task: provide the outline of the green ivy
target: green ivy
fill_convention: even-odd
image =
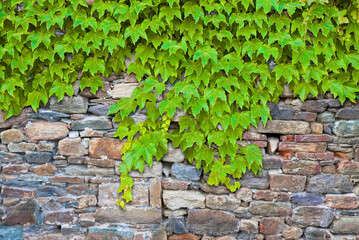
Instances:
[[[113,1],[95,0],[91,7],[83,0],[41,0],[33,1],[9,0],[0,2],[0,110],[6,110],[6,118],[17,114],[26,106],[30,106],[36,111],[41,103],[46,104],[50,96],[57,96],[60,101],[65,95],[73,96],[72,85],[81,71],[80,88],[90,87],[93,93],[103,87],[101,76],[127,71],[123,59],[135,51],[136,60],[128,66],[127,73],[135,73],[138,79],[142,79],[140,87],[135,89],[131,98],[123,98],[111,107],[109,114],[115,114],[115,121],[120,122],[115,136],[127,140],[123,151],[123,163],[120,167],[122,200],[131,201],[133,181],[128,174],[133,169],[143,172],[145,164],[151,166],[154,160],[159,161],[167,151],[167,144],[170,140],[174,147],[180,147],[189,161],[209,174],[208,183],[212,185],[224,184],[233,192],[240,186],[238,179],[247,171],[259,172],[262,166],[260,149],[252,144],[239,148],[237,141],[241,139],[242,133],[262,120],[265,125],[270,118],[270,112],[266,102],[279,100],[285,82],[303,101],[310,92],[314,96],[329,91],[342,102],[346,100],[355,101],[358,89],[359,69],[359,1],[335,0],[215,0],[121,0]],[[136,125],[130,115],[145,107],[148,119]],[[179,119],[179,128],[171,129],[170,124],[178,108],[186,114]],[[124,208],[124,201],[117,202]]]

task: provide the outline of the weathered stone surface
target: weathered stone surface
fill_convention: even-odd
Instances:
[[[265,141],[267,140],[267,136],[264,134],[257,133],[253,132],[244,132],[242,136],[242,140],[248,140],[261,141]]]
[[[233,196],[234,195],[220,195],[208,194],[206,197],[206,207],[212,209],[227,210],[232,211],[240,207],[241,201]]]
[[[291,196],[291,202],[295,203],[296,204],[308,206],[315,206],[324,203],[324,196],[322,195],[308,193],[302,192],[304,193],[293,193]]]
[[[22,227],[18,226],[10,226],[0,225],[0,239],[7,240],[24,239],[24,235]]]
[[[50,176],[55,174],[56,172],[56,168],[52,165],[48,163],[47,163],[40,166],[35,166],[31,168],[30,169],[31,172],[33,172],[38,175],[43,176]]]
[[[316,134],[319,135],[323,133],[323,124],[319,123],[311,123],[311,132],[312,134]]]
[[[102,105],[97,105],[89,106],[88,112],[92,113],[99,116],[106,116],[108,112],[109,108],[110,110],[111,105],[104,105],[100,104]]]
[[[166,231],[169,232],[179,234],[189,233],[188,229],[186,225],[184,217],[169,217],[166,227]]]
[[[358,198],[355,194],[337,195],[328,194],[325,198],[325,201],[328,207],[332,208],[343,209],[352,209],[357,208],[358,204]]]
[[[112,124],[111,121],[109,121],[107,117],[103,117],[91,116],[92,117],[87,117],[82,120],[74,121],[71,124],[71,129],[79,131],[80,130],[84,130],[87,128],[98,130],[103,130],[110,129],[112,128]]]
[[[53,143],[41,142],[37,144],[36,147],[37,151],[40,152],[52,152],[54,148],[54,144]]]
[[[302,112],[303,111],[319,113],[320,112],[324,112],[328,106],[328,103],[324,101],[311,100],[307,100],[301,107]]]
[[[338,174],[339,173],[347,175],[353,175],[358,174],[359,170],[359,162],[344,161],[340,161],[337,167]]]
[[[276,151],[278,147],[279,143],[279,139],[278,138],[270,137],[268,139],[268,143],[267,148],[268,154],[273,155]]]
[[[332,141],[332,136],[324,134],[322,135],[296,135],[295,137],[295,141],[298,142],[328,142]]]
[[[226,186],[222,185],[215,186],[213,185],[209,185],[205,183],[201,185],[201,190],[207,193],[220,194],[227,194],[231,193],[229,189]]]
[[[83,179],[78,177],[74,177],[60,176],[53,176],[55,177],[51,178],[51,182],[58,183],[70,183],[75,184],[84,182],[83,181]]]
[[[359,120],[351,120],[349,121],[337,121],[334,123],[333,132],[336,135],[340,137],[352,137],[359,136]]]
[[[274,175],[270,175],[270,188],[275,191],[279,191],[298,192],[303,191],[305,187],[306,181],[306,177],[304,176],[297,176],[278,174],[272,174]]]
[[[312,112],[298,112],[298,114],[297,112],[293,118],[293,120],[301,120],[309,122],[312,122],[316,120],[317,116],[317,114]]]
[[[139,83],[134,83],[132,84],[116,84],[115,83],[114,88],[110,93],[111,97],[115,99],[124,98],[131,98],[133,92],[135,88],[139,86]]]
[[[69,131],[69,130],[66,124],[60,123],[37,122],[36,122],[32,123],[30,127],[26,130],[26,134],[28,138],[34,140],[38,141],[45,140],[56,140],[64,138],[68,135]]]
[[[334,233],[347,234],[359,234],[359,217],[357,216],[350,217],[344,216],[343,216],[339,218],[341,219],[334,220],[331,231]]]
[[[164,155],[162,159],[163,161],[168,162],[177,162],[175,163],[183,162],[185,158],[184,154],[180,148],[173,148],[172,144],[170,143],[168,143],[167,154]]]
[[[318,116],[318,121],[322,123],[331,123],[335,122],[335,118],[333,113],[329,112],[322,112],[324,113],[320,113]]]
[[[292,109],[280,109],[279,112],[279,119],[282,120],[292,120],[294,115],[294,110]]]
[[[243,232],[255,234],[258,233],[258,222],[257,220],[249,219],[242,219],[240,222],[240,231]]]
[[[252,201],[252,196],[253,194],[251,189],[242,187],[236,191],[234,196],[238,199],[244,201],[248,202]]]
[[[9,197],[23,197],[34,198],[35,196],[35,191],[31,190],[19,189],[20,188],[7,187],[3,186],[1,189],[1,192],[2,196]]]
[[[290,226],[288,227],[287,227],[283,230],[282,235],[284,239],[291,240],[299,239],[303,234],[303,230],[300,228],[294,226]]]
[[[41,185],[37,187],[36,192],[36,197],[52,197],[63,196],[67,195],[66,191],[64,189],[57,186],[47,185]]]
[[[88,99],[80,96],[76,96],[71,98],[67,96],[66,96],[59,102],[58,103],[58,99],[54,97],[50,98],[50,109],[54,111],[58,111],[58,112],[74,114],[79,113],[86,113],[88,108]]]
[[[107,158],[105,157],[112,159],[121,159],[122,157],[121,151],[124,145],[123,141],[116,140],[108,138],[99,138],[95,139],[92,139],[89,143],[89,153],[90,157],[95,158]]]
[[[190,209],[197,208],[205,208],[205,203],[206,195],[198,191],[188,190],[189,191],[184,191],[178,190],[180,191],[170,190],[165,190],[164,189],[162,198],[163,198],[164,205],[168,208],[172,210],[176,210],[182,208],[186,208]]]
[[[27,152],[25,156],[26,161],[29,163],[33,163],[37,164],[46,163],[53,159],[51,158],[53,157],[52,153],[44,152]]]
[[[151,224],[160,223],[162,220],[162,210],[157,208],[147,207],[139,207],[127,206],[125,211],[118,207],[104,207],[97,209],[95,213],[95,217],[96,221],[101,222],[115,223],[119,222],[123,223],[144,224]]]
[[[194,209],[188,211],[187,226],[190,232],[193,232],[194,234],[215,236],[228,234],[235,233],[239,231],[239,222],[233,214],[227,212],[215,210],[202,210]]]
[[[85,159],[84,163],[90,165],[96,166],[104,168],[113,168],[115,165],[115,160],[109,159]]]
[[[293,210],[293,221],[299,224],[304,224],[310,226],[328,227],[331,223],[333,219],[334,215],[332,210],[327,208],[321,207],[308,206],[304,207],[298,207]]]
[[[150,189],[149,187],[150,193],[149,192],[150,201],[150,205],[153,207],[161,208],[162,206],[162,188],[161,179],[159,178],[151,178],[150,181]]]
[[[69,118],[70,116],[70,115],[58,112],[53,111],[46,109],[38,109],[38,113],[30,113],[27,115],[28,117],[34,119],[38,119],[53,122],[59,121],[63,118]]]
[[[281,156],[277,155],[264,155],[262,158],[262,164],[264,169],[277,169],[281,168],[283,159]]]
[[[22,202],[13,207],[10,212],[6,217],[4,221],[5,226],[6,225],[23,225],[32,226],[36,224],[37,220],[37,216],[39,213],[39,208],[35,200],[30,199],[23,202]]]
[[[256,201],[252,201],[249,208],[249,212],[252,214],[256,215],[269,216],[273,217],[282,216],[288,216],[292,214],[292,209],[290,203],[280,202],[274,202]]]
[[[327,144],[323,142],[315,143],[298,143],[284,142],[280,142],[279,145],[279,151],[292,152],[307,152],[318,153],[325,152],[326,150]]]
[[[86,194],[89,191],[88,184],[80,184],[76,185],[71,185],[66,188],[66,191],[73,195],[77,195],[77,196]]]
[[[28,171],[28,166],[24,165],[6,165],[8,166],[3,166],[2,169],[2,173],[5,174],[26,174]]]
[[[96,206],[97,202],[97,199],[95,195],[89,195],[87,196],[82,197],[78,200],[78,204],[79,208],[86,208],[92,206]]]
[[[3,144],[14,143],[18,143],[25,140],[26,139],[21,130],[15,129],[8,129],[10,130],[6,130],[0,133],[1,143]]]
[[[188,189],[189,182],[185,181],[176,180],[171,178],[162,178],[162,188],[168,190],[184,190]]]
[[[187,181],[187,180],[198,181],[200,178],[202,171],[202,169],[197,169],[196,166],[194,166],[182,164],[175,163],[174,165],[173,163],[171,170],[172,176],[173,176],[180,180]]]
[[[6,152],[0,151],[0,155],[1,163],[22,163],[24,161],[24,157],[22,155],[13,153]]]
[[[60,225],[64,223],[72,223],[75,219],[74,212],[72,211],[58,211],[56,212],[50,212],[45,215],[44,222],[49,225]]]
[[[18,115],[14,116],[11,117],[5,120],[5,111],[0,111],[0,129],[3,129],[10,128],[14,125],[19,125],[23,123],[26,123],[27,119],[27,114],[32,112],[34,111],[30,108],[25,108],[21,110],[21,111]]]
[[[349,120],[354,119],[359,119],[359,109],[357,108],[341,108],[336,114],[336,118]]]
[[[20,143],[12,143],[8,144],[8,148],[10,152],[22,153],[23,152],[30,151],[34,151],[36,147],[36,144],[32,143],[28,143],[22,142]]]
[[[138,178],[158,177],[160,177],[162,176],[162,164],[163,163],[154,161],[151,168],[148,167],[148,165],[145,165],[144,171],[141,173],[138,171],[132,170],[129,174],[131,177]]]
[[[68,156],[80,156],[88,154],[88,152],[86,148],[82,142],[81,138],[76,138],[74,139],[66,139],[59,141],[58,148],[58,153],[59,155]]]
[[[290,197],[288,193],[279,192],[275,192],[270,190],[259,190],[254,192],[254,199],[256,200],[260,200],[278,202],[285,202],[289,201],[289,197]]]
[[[170,236],[168,240],[197,240],[201,239],[197,236],[192,234],[182,234],[178,235],[174,235]]]
[[[247,171],[242,177],[240,180],[241,187],[244,187],[254,189],[266,189],[269,187],[268,172],[264,170],[262,170],[262,174],[260,177],[259,175],[255,176],[253,172],[251,172]]]
[[[353,190],[353,184],[349,179],[349,178],[343,175],[320,174],[319,174],[308,179],[308,184],[306,190],[311,193],[321,193],[319,194],[326,193],[351,193]]]
[[[258,123],[258,128],[254,130],[260,133],[266,133],[287,134],[308,134],[311,132],[310,125],[308,122],[300,121],[288,121],[278,120],[274,120],[272,121],[268,121],[266,126],[265,129],[262,122]]]
[[[333,152],[317,153],[297,152],[299,153],[296,153],[296,158],[300,159],[313,160],[334,160],[334,154]]]
[[[306,240],[325,240],[326,232],[326,230],[321,228],[309,227],[307,227],[305,231]]]
[[[260,233],[268,235],[275,235],[280,233],[284,227],[284,223],[283,219],[275,217],[265,217],[260,220]]]
[[[320,165],[316,162],[310,161],[283,161],[282,166],[283,172],[287,174],[291,174],[308,175],[314,175],[320,173],[321,167],[320,169]]]

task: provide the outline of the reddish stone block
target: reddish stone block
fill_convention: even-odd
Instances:
[[[295,138],[295,142],[331,142],[332,140],[332,136],[324,134],[322,135],[296,135]]]
[[[30,171],[35,173],[36,174],[40,176],[50,176],[55,174],[56,172],[56,168],[54,168],[51,164],[47,163],[40,166],[30,168]]]
[[[83,179],[78,177],[69,177],[55,176],[50,179],[51,182],[60,183],[74,183],[74,184],[78,183],[82,183],[83,181]]]
[[[299,192],[304,190],[306,182],[306,177],[304,176],[299,176],[285,175],[279,174],[281,175],[270,175],[270,189],[277,191],[278,191]]]
[[[334,152],[335,157],[336,159],[345,160],[347,161],[353,159],[354,155],[353,157],[353,152]]]
[[[37,122],[35,122],[26,130],[26,134],[28,138],[36,141],[47,140],[56,140],[61,139],[67,136],[69,132],[69,128],[68,130],[67,124],[61,123],[38,122]]]
[[[317,117],[317,114],[312,112],[300,112],[296,113],[293,119],[296,120],[303,120],[309,122],[315,121]]]
[[[258,146],[260,148],[266,148],[267,146],[267,141],[250,141],[250,144],[254,144]]]
[[[261,141],[265,141],[267,140],[267,136],[263,134],[258,133],[246,132],[242,134],[242,140],[250,140]]]
[[[2,169],[2,173],[7,174],[24,174],[28,172],[28,168],[27,166],[19,165],[6,165],[8,166],[3,166]]]
[[[169,236],[169,240],[199,240],[200,238],[195,235],[191,234],[181,234],[179,235],[174,235],[170,237]]]
[[[325,201],[328,207],[332,208],[345,209],[352,209],[357,208],[358,204],[358,198],[355,194],[337,195],[327,194],[329,195],[326,195]]]
[[[282,231],[284,227],[284,223],[283,219],[274,217],[265,217],[267,218],[262,218],[260,221],[260,233],[268,235],[273,235],[278,234]]]
[[[16,188],[8,187],[3,186],[2,188],[2,192],[1,192],[3,196],[8,197],[25,197],[34,198],[35,196],[35,191],[29,190],[20,189]]]
[[[327,144],[322,142],[318,143],[294,143],[280,142],[279,145],[279,151],[294,152],[311,152],[316,153],[325,152],[327,147]]]
[[[94,158],[98,158],[107,157],[111,159],[121,159],[122,157],[121,151],[124,145],[123,141],[114,140],[109,138],[99,138],[95,139],[92,139],[89,144],[89,151],[90,157]]]
[[[254,192],[254,199],[257,200],[271,201],[278,202],[285,202],[289,201],[290,197],[289,194],[280,192],[276,192],[269,190],[259,190]]]
[[[297,152],[296,154],[296,158],[300,159],[313,160],[334,160],[334,154],[333,152],[315,153],[301,152]]]
[[[281,141],[284,142],[293,142],[294,140],[294,136],[292,135],[281,135],[280,138]]]
[[[317,162],[309,161],[283,161],[282,166],[283,172],[287,174],[309,175],[312,175],[320,173],[321,169],[319,164]]]
[[[337,169],[338,173],[352,175],[358,174],[359,170],[359,162],[344,161],[340,161],[338,164]]]
[[[279,155],[280,154],[281,157],[282,155],[283,159],[291,159],[293,157],[293,153],[291,152],[284,151],[280,151]]]
[[[72,223],[74,220],[74,215],[73,211],[61,211],[57,212],[51,212],[46,214],[44,220],[45,224],[54,225],[61,225],[61,223]]]

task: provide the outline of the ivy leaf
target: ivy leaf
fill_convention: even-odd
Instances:
[[[301,100],[304,101],[307,97],[308,94],[311,93],[315,96],[319,95],[318,94],[318,90],[316,86],[313,83],[301,81],[301,82],[298,83],[294,85],[294,95],[300,94],[299,95]]]
[[[11,77],[6,79],[6,81],[2,84],[1,88],[1,92],[3,93],[6,91],[12,96],[14,97],[14,91],[16,88],[17,87],[24,88],[24,84],[19,74],[15,74]]]
[[[204,19],[204,12],[202,8],[198,5],[192,2],[186,2],[183,6],[184,12],[186,17],[190,15],[192,15],[195,20],[196,24],[197,23],[199,19]]]
[[[154,59],[155,57],[155,49],[149,45],[142,44],[138,44],[136,48],[136,56],[139,56],[140,59],[143,65],[144,64],[149,60],[147,59]]]
[[[261,8],[263,8],[266,14],[270,11],[271,11],[272,7],[276,10],[278,10],[278,0],[257,0],[256,3],[256,9],[259,10]]]
[[[143,88],[144,92],[148,92],[153,91],[154,87],[155,88],[158,95],[161,95],[165,90],[165,86],[164,82],[160,82],[153,77],[150,77],[148,78],[139,85],[144,87]]]
[[[220,99],[225,102],[226,100],[226,95],[223,89],[221,88],[206,88],[204,92],[204,98],[208,100],[213,106],[216,103],[217,99]]]
[[[71,97],[72,97],[74,93],[72,84],[66,83],[59,80],[55,80],[57,81],[54,81],[52,86],[50,90],[50,96],[55,94],[58,98],[58,101],[61,101],[66,93]]]
[[[82,92],[85,87],[90,87],[90,91],[95,95],[99,87],[101,87],[103,90],[103,84],[102,80],[100,76],[93,76],[85,78],[84,77],[80,79],[80,89]]]
[[[88,43],[92,42],[94,47],[97,49],[100,49],[100,47],[102,44],[102,40],[105,39],[105,34],[102,32],[96,31],[91,31],[87,33],[86,33],[84,37],[84,41],[87,43]]]
[[[209,109],[207,103],[205,99],[195,97],[195,98],[192,97],[189,101],[184,103],[184,108],[186,112],[190,107],[192,111],[192,113],[195,117],[203,110],[207,111],[207,113]]]
[[[105,48],[107,47],[110,53],[113,54],[114,50],[116,50],[118,47],[119,46],[123,48],[125,47],[125,42],[122,35],[117,36],[114,34],[110,34],[105,38],[103,48]]]
[[[198,90],[193,84],[182,81],[176,84],[174,90],[175,88],[175,94],[177,95],[180,93],[182,93],[185,99],[191,100],[190,99],[192,96],[197,97],[199,97]]]
[[[31,92],[30,92],[27,97],[27,105],[31,105],[32,109],[37,113],[37,109],[39,108],[40,102],[43,102],[44,105],[46,105],[48,101],[48,97],[46,92],[42,91],[41,92],[35,91]]]
[[[130,73],[135,73],[138,77],[142,78],[144,74],[152,75],[151,74],[150,69],[149,69],[147,64],[143,64],[135,62],[133,62],[129,64],[127,71],[128,75]]]
[[[141,25],[131,25],[127,27],[125,31],[124,38],[126,39],[130,36],[134,45],[139,39],[141,37],[147,40],[148,40],[147,36],[145,32],[142,28]]]
[[[209,46],[205,46],[197,50],[193,57],[193,60],[196,60],[200,58],[202,61],[202,66],[206,66],[209,59],[210,59],[214,62],[218,61],[217,60],[217,55],[218,55],[217,51]]]
[[[51,32],[47,31],[40,31],[42,32],[37,31],[33,31],[27,36],[27,40],[25,41],[31,41],[31,45],[32,51],[40,45],[40,43],[44,43],[47,49],[50,46],[51,42]]]
[[[269,46],[270,45],[262,45],[257,52],[257,56],[261,54],[263,54],[263,55],[265,59],[269,59],[270,56],[272,56],[276,59],[278,58],[278,54],[279,54],[278,48]]]
[[[149,139],[144,136],[139,139],[139,141],[135,142],[132,147],[133,152],[134,150],[134,155],[137,159],[138,158],[142,156],[146,162],[151,168],[152,164],[152,159],[153,157],[156,153],[156,149],[154,143],[149,140],[151,139]]]
[[[195,157],[197,161],[199,161],[204,160],[208,166],[213,161],[214,157],[214,151],[213,149],[206,146],[207,145],[203,145],[200,147],[196,147],[197,150],[195,152],[196,156]]]
[[[274,72],[276,73],[276,79],[279,80],[282,76],[288,83],[292,82],[294,76],[296,80],[299,80],[299,74],[296,68],[294,68],[294,66],[290,64],[280,64],[276,66],[273,71]]]
[[[81,29],[84,30],[85,30],[85,28],[91,27],[95,32],[97,28],[97,23],[95,18],[93,17],[88,17],[86,12],[82,10],[77,12],[74,22],[74,27],[81,26]]]
[[[135,111],[137,107],[137,103],[130,98],[121,98],[121,99],[117,101],[117,103],[112,105],[109,110],[107,114],[114,114],[118,112],[120,112],[121,117],[123,118],[130,115],[130,113],[134,112]]]
[[[255,162],[262,166],[262,155],[260,150],[258,146],[254,144],[250,144],[245,147],[243,147],[240,149],[240,153],[245,155],[250,165]]]
[[[196,143],[197,146],[201,147],[203,144],[204,139],[204,135],[201,132],[197,131],[191,132],[193,131],[186,131],[188,132],[184,132],[184,133],[181,140],[182,144],[181,145],[181,149],[184,150],[192,146]]]
[[[159,110],[162,115],[165,111],[171,116],[172,118],[176,110],[176,108],[181,109],[182,109],[182,103],[181,98],[177,98],[179,97],[175,98],[167,99],[165,100],[160,102],[159,105]]]
[[[294,64],[299,62],[303,67],[305,69],[307,69],[310,64],[311,61],[316,64],[318,64],[318,61],[317,56],[316,56],[314,51],[307,48],[300,48],[297,52],[293,52],[293,62]]]
[[[219,183],[225,181],[225,179],[230,168],[230,165],[224,165],[222,161],[216,161],[212,167],[211,170],[208,180],[207,179],[208,184],[218,186]]]
[[[11,61],[11,69],[14,70],[16,68],[18,68],[21,73],[24,74],[25,74],[25,71],[28,70],[28,66],[33,67],[33,63],[32,58],[30,54],[26,54],[22,56],[18,56]]]
[[[100,59],[95,56],[96,57],[91,57],[87,58],[85,62],[83,71],[85,71],[89,70],[92,75],[96,74],[97,73],[104,73],[105,71],[105,63],[103,59]]]
[[[261,117],[261,119],[263,123],[264,127],[266,124],[269,117],[270,119],[270,111],[267,105],[265,104],[253,104],[251,107],[251,119],[255,119],[259,117]]]

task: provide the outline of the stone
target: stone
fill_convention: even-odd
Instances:
[[[102,116],[107,116],[107,114],[111,106],[112,105],[104,105],[100,104],[102,105],[97,105],[89,106],[88,111],[89,112],[95,115]]]
[[[54,122],[59,121],[63,118],[69,118],[70,116],[70,115],[46,109],[38,109],[38,112],[36,113],[31,113],[27,114],[28,117],[34,119],[38,119],[50,122]]]
[[[316,134],[318,135],[323,133],[323,124],[319,123],[311,123],[311,132],[312,134]]]
[[[41,185],[37,187],[36,192],[36,197],[52,197],[63,196],[67,195],[67,192],[61,187],[49,185]]]
[[[169,217],[166,227],[166,231],[172,233],[180,234],[189,233],[188,229],[186,225],[184,217]]]
[[[85,128],[85,130],[80,132],[80,135],[82,138],[87,137],[103,137],[104,135],[104,133],[100,131],[95,130],[87,128]]]
[[[303,191],[305,187],[306,181],[306,177],[304,176],[297,176],[278,174],[272,174],[274,175],[270,175],[270,186],[271,190],[277,191],[298,192]]]
[[[317,118],[319,122],[324,123],[331,123],[335,122],[335,118],[333,113],[329,112],[324,112],[317,115],[319,116]]]
[[[202,169],[197,169],[196,166],[182,164],[174,163],[171,168],[171,175],[180,180],[186,181],[190,180],[194,181],[198,181],[200,178],[202,171]]]
[[[244,132],[242,136],[242,140],[246,140],[261,141],[267,141],[267,136],[263,134],[252,132]]]
[[[273,217],[265,217],[260,220],[260,233],[267,235],[275,235],[280,233],[284,227],[284,222],[281,218]]]
[[[30,171],[35,173],[36,174],[40,176],[50,176],[55,175],[56,171],[56,168],[51,165],[52,164],[47,163],[40,166],[34,166],[30,168]]]
[[[139,83],[128,83],[126,84],[115,84],[113,90],[111,91],[110,92],[111,97],[114,99],[127,98],[131,98],[133,90],[139,86]]]
[[[14,116],[12,116],[9,118],[5,120],[5,111],[1,110],[0,113],[0,129],[5,129],[10,128],[13,126],[19,125],[23,124],[27,122],[27,114],[32,112],[34,111],[30,108],[25,108],[21,110],[21,111],[18,115]]]
[[[60,140],[58,146],[58,153],[59,155],[68,156],[80,156],[88,154],[88,151],[84,145],[81,139],[82,138],[76,138],[74,139],[68,139]]]
[[[8,166],[3,166],[2,169],[2,173],[5,174],[26,174],[28,171],[28,166],[20,165],[6,165]]]
[[[44,219],[44,223],[50,225],[60,225],[66,223],[72,223],[75,219],[74,212],[70,210],[71,211],[65,210],[61,210],[63,211],[50,212],[46,214],[45,215]]]
[[[173,235],[169,237],[169,240],[199,240],[200,238],[192,234],[181,234],[179,235]]]
[[[54,147],[54,144],[45,142],[41,142],[36,145],[36,150],[39,152],[52,152]]]
[[[173,148],[172,143],[168,143],[167,151],[167,155],[166,153],[162,158],[162,161],[169,162],[178,163],[183,162],[185,158],[184,154],[180,148]]]
[[[95,195],[89,195],[87,196],[82,197],[78,200],[78,204],[79,208],[85,208],[93,206],[96,206],[97,204],[97,199]]]
[[[272,121],[268,121],[266,127],[264,127],[262,122],[258,122],[258,128],[254,129],[256,132],[263,133],[287,134],[308,134],[311,132],[310,125],[308,122],[300,121],[290,121],[278,120],[274,120]]]
[[[324,174],[320,174],[307,179],[308,180],[308,184],[306,190],[308,192],[313,193],[317,193],[321,194],[326,193],[350,193],[352,192],[354,187],[352,182],[351,182],[347,176],[341,175]]]
[[[200,235],[204,235],[215,236],[228,234],[235,233],[239,231],[239,222],[236,218],[232,213],[216,210],[203,210],[193,209],[188,211],[187,226],[190,232]]]
[[[86,117],[82,120],[74,121],[71,123],[71,129],[74,130],[79,131],[84,130],[87,128],[93,129],[96,130],[105,130],[110,129],[112,128],[112,124],[111,121],[109,121],[107,117],[89,116],[91,117]]]
[[[279,139],[278,138],[270,137],[269,136],[268,141],[267,150],[268,154],[273,155],[276,151],[278,147],[279,143]]]
[[[325,238],[326,234],[326,230],[324,229],[312,227],[307,227],[305,231],[306,240],[323,240],[327,239]]]
[[[295,155],[297,159],[315,160],[334,160],[334,154],[333,152],[317,153],[299,152]]]
[[[232,211],[240,207],[241,201],[236,198],[231,194],[232,195],[220,195],[208,194],[206,197],[206,207],[211,209],[215,209]]]
[[[177,180],[170,178],[162,178],[162,188],[168,190],[184,190],[188,189],[189,183],[190,182]]]
[[[151,168],[146,164],[143,172],[141,173],[138,171],[132,170],[129,174],[129,176],[136,178],[142,178],[157,177],[161,177],[162,175],[162,164],[163,163],[154,161]]]
[[[292,217],[294,222],[300,224],[311,226],[328,227],[331,223],[333,219],[334,215],[332,210],[327,208],[322,207],[310,206],[306,206],[302,207],[298,207],[293,209],[293,215]]]
[[[339,99],[333,99],[329,101],[328,104],[330,108],[337,108],[343,106],[340,101]]]
[[[20,163],[24,162],[24,158],[23,156],[19,154],[6,152],[2,151],[0,151],[0,155],[1,163]]]
[[[150,181],[150,205],[153,207],[161,208],[162,206],[162,189],[161,178],[151,178]]]
[[[65,138],[69,133],[69,130],[66,124],[60,123],[39,122],[35,122],[30,125],[30,127],[26,130],[26,134],[29,139],[37,141],[48,140],[57,140]]]
[[[176,210],[182,208],[186,208],[190,209],[197,208],[205,208],[205,203],[206,195],[198,191],[190,190],[186,191],[178,190],[164,190],[162,196],[164,205],[171,210]]]
[[[50,110],[55,111],[63,113],[75,114],[82,113],[86,113],[88,108],[88,99],[80,96],[75,96],[71,98],[67,96],[64,96],[64,97],[59,103],[57,98],[55,97],[51,97],[49,103],[50,101]]]
[[[44,152],[27,152],[25,156],[25,158],[28,163],[32,163],[39,164],[46,163],[51,161],[53,157],[52,153]]]
[[[240,231],[243,232],[247,233],[256,234],[258,233],[258,221],[253,219],[242,219],[240,222]]]
[[[292,214],[292,209],[290,203],[284,202],[274,202],[256,201],[252,201],[249,208],[249,212],[252,214],[257,215],[268,216],[273,217],[288,216]]]
[[[293,226],[289,226],[285,228],[282,233],[283,238],[287,240],[295,240],[300,238],[303,234],[303,230],[301,228]]]
[[[86,164],[100,167],[105,168],[113,168],[115,165],[115,161],[111,159],[87,159],[83,162]]]
[[[279,119],[282,120],[292,120],[294,115],[294,110],[292,109],[280,109],[279,114]]]
[[[351,175],[358,174],[359,166],[359,162],[344,161],[340,161],[337,167],[338,174],[339,173],[347,175]]]
[[[359,136],[359,120],[351,120],[349,121],[337,121],[334,123],[333,132],[333,133],[339,137],[352,137]]]
[[[10,152],[22,153],[23,152],[30,151],[34,151],[36,147],[36,144],[32,143],[28,143],[22,142],[20,143],[12,143],[8,144],[8,148]]]
[[[283,158],[281,156],[277,155],[264,155],[262,158],[262,164],[264,169],[280,169],[282,165]]]
[[[105,81],[101,81],[103,82],[103,90],[101,87],[97,90],[95,94],[92,93],[90,87],[86,87],[80,92],[80,96],[87,98],[108,98],[109,96],[108,91],[109,93],[110,89],[111,91],[109,82]]]
[[[125,211],[118,207],[103,207],[96,210],[95,214],[95,218],[97,222],[117,223],[119,222],[123,223],[142,224],[153,224],[162,222],[162,209],[155,208],[149,207],[143,207],[127,206]]]
[[[77,196],[86,194],[87,192],[88,194],[89,188],[88,184],[84,183],[86,184],[71,185],[66,188],[66,191],[69,193],[73,195],[77,195]]]
[[[315,121],[317,117],[317,114],[312,112],[297,112],[293,118],[293,120],[300,120],[304,121],[311,122]]]
[[[166,217],[180,217],[182,216],[187,215],[187,208],[186,210],[182,209],[178,210],[171,211],[173,210],[164,209],[163,214]]]
[[[79,177],[75,177],[61,176],[55,176],[51,178],[50,181],[56,183],[70,183],[75,184],[82,183],[83,181],[83,179]]]
[[[35,191],[31,190],[19,189],[20,188],[7,187],[3,186],[1,190],[1,192],[2,196],[9,197],[23,197],[34,198],[35,196]]]
[[[0,239],[7,240],[11,240],[24,239],[24,235],[23,230],[21,226],[10,226],[0,225]]]
[[[21,130],[15,129],[10,129],[2,132],[0,134],[1,143],[4,144],[14,143],[18,143],[25,140],[26,139],[24,135]]]
[[[295,142],[331,142],[332,140],[332,136],[324,134],[322,135],[296,135],[295,138]]]
[[[308,193],[302,192],[304,193],[293,193],[291,196],[291,202],[292,202],[299,205],[310,206],[314,206],[323,204],[325,199],[323,195]]]
[[[259,190],[254,192],[254,199],[256,200],[260,200],[278,202],[285,202],[289,201],[289,194],[287,193],[280,192],[276,192],[269,190]]]
[[[314,175],[320,173],[321,169],[319,163],[311,161],[283,161],[282,166],[283,173],[288,174],[310,175]]]
[[[353,193],[351,194],[341,195],[337,195],[327,194],[325,198],[325,201],[328,207],[332,208],[341,209],[353,209],[358,207],[358,197]]]
[[[240,188],[236,191],[234,196],[238,199],[243,201],[248,202],[252,201],[252,196],[253,194],[251,189],[242,187]]]
[[[339,119],[347,119],[345,120],[359,119],[359,109],[357,108],[342,108],[337,112],[335,117]]]
[[[309,152],[318,153],[325,152],[326,150],[327,144],[323,142],[315,143],[298,143],[284,142],[280,142],[279,145],[279,151],[292,152]]]
[[[334,220],[331,231],[334,233],[345,234],[359,234],[359,217],[357,216],[351,216],[353,217],[345,216],[341,216],[340,219],[338,219]]]
[[[9,213],[3,222],[6,225],[21,225],[32,226],[36,225],[37,221],[37,217],[39,213],[39,207],[36,202],[36,201],[32,199],[28,199],[28,200],[19,203],[12,208],[11,209]]]
[[[121,159],[122,157],[121,151],[124,145],[123,141],[116,140],[108,138],[98,138],[90,140],[89,145],[89,153],[90,157],[95,158],[100,158],[105,157],[112,159]]]
[[[302,111],[313,112],[317,113],[324,112],[328,106],[328,103],[324,101],[310,100],[308,100],[304,102],[304,103],[301,107],[301,109]]]
[[[201,190],[207,193],[218,194],[230,194],[231,192],[226,186],[222,185],[214,186],[213,184],[212,186],[205,183],[201,185]]]
[[[269,186],[268,176],[268,172],[264,170],[262,170],[262,174],[260,177],[259,175],[255,176],[253,172],[251,172],[247,171],[242,177],[240,180],[241,187],[244,187],[254,189],[267,189]]]
[[[102,168],[94,167],[89,165],[88,167],[84,166],[82,166],[70,165],[65,168],[64,171],[65,174],[71,176],[97,176],[101,177],[106,176],[113,176],[114,174],[115,173],[113,168]]]
[[[139,82],[136,77],[136,74],[133,73],[129,73],[131,74],[125,76],[124,83],[137,83]]]

